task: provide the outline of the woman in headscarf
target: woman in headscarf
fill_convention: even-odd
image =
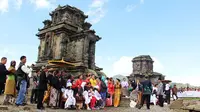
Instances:
[[[16,70],[15,71],[16,62],[15,61],[11,61],[10,68],[8,70],[12,72],[7,76],[7,78],[5,86],[5,90],[4,95],[5,93],[4,100],[3,104],[6,105],[10,104],[9,100],[11,100],[13,96],[14,98],[16,94],[16,79],[15,81],[16,77],[15,79],[15,74],[14,74]]]
[[[117,79],[115,86],[114,100],[114,107],[118,107],[120,103],[121,93],[121,88],[120,79]]]
[[[103,102],[103,104],[102,108],[104,108],[106,104],[106,99],[107,87],[105,82],[106,78],[107,77],[103,76],[101,77],[100,86],[100,94],[102,98]]]

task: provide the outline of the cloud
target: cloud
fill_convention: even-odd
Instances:
[[[140,0],[140,4],[144,4],[144,0]]]
[[[9,4],[8,5],[8,0],[0,0],[0,13],[3,13],[8,12]]]
[[[175,76],[175,75],[172,76],[168,75],[167,74],[166,79],[169,79],[173,81],[171,82],[182,83],[184,84],[189,83],[191,85],[195,86],[199,86],[200,84],[199,78],[194,78],[197,77],[198,77],[200,73],[199,74],[195,74],[185,75],[181,78],[180,79],[180,75]]]
[[[89,15],[89,22],[93,23],[91,24],[95,24],[98,23],[104,16],[105,18],[106,13],[105,6],[108,1],[109,0],[93,0],[93,1],[89,6],[89,11],[85,14]]]
[[[132,64],[131,59],[132,61],[133,57],[122,56],[119,60],[113,63],[113,75],[121,74],[122,75],[128,75],[132,73]]]
[[[144,0],[140,0],[140,3],[134,4],[130,4],[126,6],[125,11],[127,12],[131,12],[142,4],[144,4]]]
[[[18,9],[18,11],[21,7],[23,1],[21,0],[15,0],[16,9]]]
[[[103,0],[93,0],[92,4],[90,4],[90,7],[94,8],[103,7],[103,6],[105,3],[105,1]]]
[[[113,63],[112,68],[113,66],[112,70],[112,74],[115,75],[119,74],[124,75],[126,76],[131,74],[133,69],[132,66],[132,59],[135,57],[124,56],[123,55],[120,59]],[[155,72],[159,72],[163,73],[164,71],[164,67],[158,59],[154,57],[151,58],[154,60],[154,70]]]
[[[30,2],[36,6],[36,9],[49,8],[50,8],[54,7],[53,3],[57,1],[55,0],[30,0]]]
[[[8,3],[12,3],[12,5],[15,5],[16,9],[20,9],[23,1],[21,0],[0,0],[0,12],[3,13],[8,12],[9,8],[9,6],[10,4]]]
[[[154,57],[152,57],[152,58],[154,62],[153,64],[154,68],[153,68],[155,72],[158,72],[163,73],[164,71],[164,67],[158,59]]]
[[[132,5],[127,5],[125,9],[127,12],[130,12],[137,8],[138,5],[130,4]]]
[[[34,63],[35,63],[35,62],[37,58],[37,47],[33,46],[23,45],[0,45],[1,52],[0,53],[0,58],[3,57],[7,57],[8,60],[6,65],[7,69],[10,65],[10,61],[15,60],[17,62],[17,66],[19,63],[19,58],[23,55],[27,56],[27,61],[26,65],[30,65]],[[26,49],[24,49],[24,46],[26,46]],[[17,48],[15,47],[18,46]]]

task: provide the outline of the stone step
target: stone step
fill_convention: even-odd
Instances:
[[[130,107],[130,99],[128,98],[121,98],[120,105],[120,107]]]
[[[3,111],[8,110],[8,107],[6,106],[0,106],[0,110],[5,110]]]

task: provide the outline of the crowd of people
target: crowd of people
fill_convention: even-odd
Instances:
[[[162,108],[164,102],[170,103],[170,99],[171,93],[177,97],[177,89],[175,85],[172,89],[169,84],[164,84],[159,78],[158,83],[154,84],[149,80],[148,76],[145,76],[145,80],[141,82],[139,80],[135,81],[129,81],[124,78],[123,80],[110,78],[103,76],[98,77],[91,73],[84,74],[80,74],[76,80],[72,75],[67,73],[63,71],[59,71],[52,68],[48,69],[44,66],[33,74],[32,79],[33,81],[31,94],[30,103],[37,104],[37,109],[44,109],[44,104],[46,103],[48,108],[52,108],[57,109],[57,108],[70,109],[77,109],[79,110],[84,109],[91,110],[102,109],[106,106],[112,106],[117,107],[120,105],[121,97],[130,98],[131,102],[129,106],[140,109],[146,102],[147,109],[150,109],[150,104],[152,100],[155,105],[160,105]],[[7,59],[6,57],[2,57],[0,65],[0,94],[4,94],[4,99],[3,104],[6,105],[14,103],[18,106],[22,106],[27,105],[27,91],[30,85],[30,78],[28,75],[31,71],[31,67],[25,66],[26,60],[26,56],[22,56],[20,59],[20,63],[17,69],[15,69],[16,61],[11,61],[10,66],[7,71],[5,66]],[[14,100],[17,95],[16,101]],[[135,106],[131,106],[132,103]]]
[[[130,91],[130,96],[131,102],[130,106],[133,107],[135,107],[139,109],[143,106],[144,102],[146,103],[147,109],[150,109],[150,104],[159,105],[161,107],[165,106],[164,105],[164,103],[169,104],[170,104],[171,98],[174,100],[177,100],[178,98],[177,94],[178,90],[176,86],[177,85],[173,85],[173,87],[168,83],[170,82],[163,82],[160,77],[158,80],[158,82],[154,83],[153,83],[150,81],[148,76],[145,76],[145,80],[142,82],[141,83],[138,79],[136,83],[132,83],[132,86],[130,86],[134,88],[129,89]]]
[[[30,103],[37,103],[37,109],[44,109],[43,103],[46,103],[48,107],[53,108],[76,109],[84,109],[91,110],[103,108],[106,106],[112,106],[117,107],[120,105],[121,93],[121,84],[118,78],[115,82],[112,78],[108,78],[104,76],[98,77],[91,73],[87,74],[81,74],[78,79],[74,79],[72,75],[53,69],[47,69],[46,67],[42,67],[40,70],[36,71],[36,74],[33,74],[33,84],[31,94]],[[31,71],[31,67],[25,66],[26,60],[26,56],[22,56],[20,59],[20,63],[16,70],[16,61],[11,61],[10,66],[7,71],[5,64],[7,63],[7,57],[2,57],[0,65],[0,94],[4,94],[4,99],[3,104],[8,105],[13,103],[17,106],[22,106],[27,105],[27,91],[30,85],[30,78],[28,75]],[[15,99],[16,97],[16,101],[14,101]]]
[[[200,92],[200,88],[196,88],[188,87],[182,87],[178,89],[178,92],[191,91],[196,91]]]
[[[82,74],[75,80],[73,76],[64,72],[60,72],[56,70],[43,68],[41,71],[37,71],[37,75],[33,76],[33,81],[35,85],[35,87],[32,91],[31,99],[31,103],[37,102],[37,108],[40,109],[44,109],[43,104],[46,103],[48,107],[53,108],[75,109],[83,109],[92,110],[101,109],[105,107],[106,106],[111,106],[118,107],[120,103],[121,95],[121,84],[119,79],[118,78],[115,82],[112,78],[106,78],[105,76],[97,77],[93,74],[89,73],[90,74]],[[36,95],[35,93],[41,93]],[[36,97],[37,95],[38,99],[33,97]],[[35,91],[39,91],[40,92],[35,92]]]

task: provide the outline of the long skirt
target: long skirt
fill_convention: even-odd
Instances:
[[[50,96],[51,86],[49,84],[46,92],[45,90],[45,94],[43,100],[43,104],[45,101],[48,105],[49,98],[50,100]]]
[[[3,104],[6,104],[4,105],[9,104],[10,104],[13,97],[15,97],[16,93],[15,84],[15,80],[11,80],[7,79],[6,82],[5,86],[5,90],[4,95],[5,93]]]
[[[51,87],[51,91],[50,96],[49,106],[54,107],[58,107],[59,103],[60,94],[58,90],[57,90],[53,87]]]
[[[120,103],[120,100],[121,94],[114,94],[114,107],[118,107]]]
[[[15,85],[15,80],[11,80],[7,79],[6,82],[5,86],[5,90],[4,94],[11,95],[15,96],[16,92]]]

